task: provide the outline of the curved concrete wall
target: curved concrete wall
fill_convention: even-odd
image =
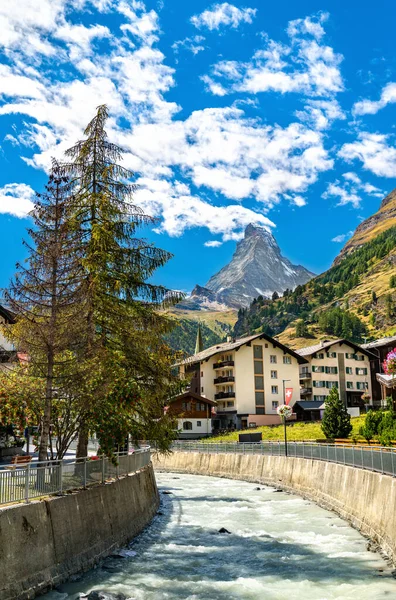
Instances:
[[[225,477],[266,484],[297,493],[315,502],[325,508],[334,511],[379,545],[384,554],[396,564],[396,480],[390,476],[329,462],[280,456],[228,454],[203,454],[187,452],[175,452],[168,456],[154,456],[154,467],[158,470]]]
[[[71,575],[92,568],[98,560],[108,555],[117,547],[125,544],[142,531],[155,514],[159,504],[159,498],[152,466],[150,465],[140,471],[111,483],[96,486],[60,497],[53,497],[46,500],[17,505],[0,510],[0,600],[23,600],[33,598],[39,593],[68,579]]]

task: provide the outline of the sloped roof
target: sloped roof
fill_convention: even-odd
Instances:
[[[384,385],[388,388],[392,388],[396,387],[396,377],[390,375],[379,373],[377,373],[376,376],[378,382]]]
[[[218,353],[227,352],[234,350],[257,339],[264,339],[297,359],[300,364],[306,363],[307,361],[295,351],[285,346],[275,339],[263,333],[262,333],[237,339],[230,342],[221,343],[206,349],[201,352],[191,356],[177,364],[192,364],[206,360]]]
[[[325,340],[318,344],[300,349],[296,352],[302,356],[310,356],[324,350],[328,349],[332,346],[336,344],[344,344],[349,346],[356,351],[366,355],[371,358],[375,358],[377,357],[365,348],[345,339],[337,339],[333,340]]]
[[[12,323],[12,325],[15,321],[14,315],[7,309],[4,306],[0,305],[0,316],[1,316],[7,321],[5,322]]]
[[[212,406],[217,406],[217,401],[212,400],[206,397],[187,390],[187,391],[179,395],[173,397],[168,400],[169,403],[189,398],[192,398],[200,402],[208,404]]]
[[[382,346],[383,346],[394,343],[396,346],[396,336],[389,336],[391,337],[386,337],[375,340],[366,344],[362,344],[362,348],[370,349],[371,348],[376,348]]]
[[[297,406],[297,405],[303,409],[304,410],[319,410],[323,408],[324,409],[326,404],[322,401],[297,401],[294,405],[293,407]]]

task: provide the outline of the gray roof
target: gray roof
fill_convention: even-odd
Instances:
[[[362,348],[364,348],[368,349],[383,346],[394,343],[396,344],[396,336],[389,336],[391,337],[386,337],[375,340],[366,344],[362,344]]]
[[[296,352],[302,356],[310,356],[318,352],[329,349],[332,346],[336,344],[344,344],[349,346],[356,351],[360,351],[363,355],[364,354],[368,356],[373,356],[364,346],[360,346],[348,340],[344,339],[337,339],[333,340],[324,340],[320,343],[315,345],[302,348],[296,351]]]
[[[391,375],[377,373],[376,376],[378,382],[384,385],[388,388],[392,388],[396,387],[396,377],[395,377]]]
[[[300,407],[304,410],[318,410],[323,408],[324,410],[326,404],[322,401],[297,401],[294,405],[294,406],[298,405]]]
[[[285,352],[296,358],[300,364],[308,362],[304,358],[295,351],[285,346],[275,339],[263,333],[256,334],[228,342],[221,343],[206,349],[201,352],[191,356],[177,364],[191,364],[203,361],[208,359],[214,355],[222,352],[226,352],[234,350],[256,339],[263,338],[275,346],[281,349]]]

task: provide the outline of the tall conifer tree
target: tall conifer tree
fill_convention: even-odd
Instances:
[[[79,255],[79,242],[77,233],[70,226],[69,215],[70,195],[71,191],[68,177],[61,174],[58,163],[54,161],[45,193],[37,195],[34,209],[31,214],[35,226],[28,230],[32,243],[24,243],[29,253],[25,264],[17,264],[17,272],[8,290],[5,295],[11,310],[15,315],[17,324],[12,327],[11,335],[18,349],[26,353],[29,358],[28,375],[44,381],[43,413],[40,425],[41,431],[39,451],[39,460],[46,460],[48,447],[54,394],[60,396],[66,369],[69,374],[73,364],[72,356],[76,356],[81,337],[79,314],[80,308],[82,276],[83,272]]]
[[[69,161],[64,166],[64,170],[71,178],[73,186],[73,225],[81,240],[82,263],[85,273],[85,283],[83,308],[86,334],[85,340],[86,358],[101,362],[101,376],[97,378],[95,390],[87,400],[93,411],[108,390],[106,377],[112,378],[111,363],[122,380],[119,369],[123,367],[125,376],[142,386],[154,401],[151,413],[146,404],[143,413],[158,417],[161,402],[160,397],[172,379],[170,375],[171,355],[161,336],[171,328],[171,321],[157,310],[165,302],[173,303],[181,298],[164,287],[147,282],[155,270],[166,263],[171,255],[136,237],[136,231],[139,226],[154,222],[141,209],[133,204],[132,197],[135,186],[129,182],[134,174],[120,165],[122,150],[108,140],[105,129],[108,113],[107,106],[99,106],[96,115],[84,131],[85,138],[67,151],[66,156]],[[77,454],[84,457],[87,452],[88,422],[82,422]]]

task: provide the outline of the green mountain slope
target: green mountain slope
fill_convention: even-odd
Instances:
[[[196,320],[182,319],[177,319],[175,327],[165,338],[170,347],[176,351],[181,351],[187,356],[194,354],[196,341],[198,324]],[[205,324],[201,322],[201,329],[204,348],[207,348],[223,341],[226,334],[220,335],[214,331]]]

